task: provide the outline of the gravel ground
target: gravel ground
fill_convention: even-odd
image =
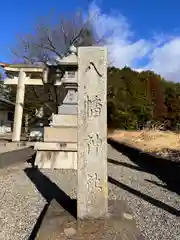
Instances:
[[[0,207],[1,205],[0,212],[0,240],[16,240],[27,239],[31,232],[34,224],[35,224],[36,220],[41,212],[45,203],[45,201],[41,195],[39,194],[37,190],[29,179],[25,174],[23,170],[25,164],[20,164],[4,169],[0,170]]]
[[[163,207],[168,205],[180,211],[180,201],[179,196],[161,187],[156,186],[144,180],[146,179],[153,180],[162,184],[157,178],[147,173],[146,173],[120,165],[109,163],[108,166],[109,176],[115,179],[114,184],[109,183],[109,198],[116,199],[125,200],[129,206],[133,214],[138,226],[146,240],[154,239],[152,240],[180,240],[180,223],[179,218],[163,209]],[[40,193],[24,171],[24,168],[30,165],[23,164],[19,164],[8,168],[0,170],[0,190],[0,240],[27,240],[29,237],[37,220],[47,201],[46,195],[44,192]],[[68,171],[58,170],[42,170],[43,176],[46,176],[59,186],[63,190],[73,198],[76,197],[76,175],[74,171]],[[108,156],[122,163],[133,165],[130,160],[113,149],[109,147],[108,152]],[[138,191],[150,197],[146,197],[146,201],[137,195]],[[49,185],[46,177],[43,180],[44,188]],[[157,207],[157,201],[162,202],[161,207]],[[156,199],[155,203],[148,203],[151,199]],[[138,190],[131,193],[129,193],[133,189]]]
[[[163,208],[167,208],[167,204],[169,206],[168,210],[170,211],[171,207],[175,209],[180,212],[180,199],[178,195],[161,187],[152,184],[152,183],[145,181],[146,180],[156,181],[158,183],[164,185],[160,180],[153,175],[134,169],[120,165],[116,165],[110,163],[108,168],[110,176],[119,182],[114,181],[117,185],[110,183],[109,190],[109,195],[114,198],[120,198],[125,200],[129,206],[134,215],[137,225],[141,231],[145,238],[145,240],[180,240],[180,218],[164,210]],[[109,148],[108,156],[118,161],[124,165],[132,165],[136,167],[129,159],[110,147]],[[143,200],[142,197],[145,199],[147,200]]]
[[[4,169],[0,169],[0,207],[0,240],[26,240],[28,239],[39,216],[44,207],[48,200],[44,196],[48,195],[48,190],[44,192],[48,183],[45,178],[42,183],[44,184],[44,188],[42,194],[39,192],[32,181],[29,178],[24,171],[25,167],[30,167],[30,165],[21,163]],[[43,175],[41,176],[46,176],[58,185],[70,196],[73,198],[76,197],[76,193],[75,189],[76,183],[75,172],[70,170],[68,176],[66,171],[50,170],[42,170]],[[69,183],[67,189],[67,182]],[[64,181],[61,180],[64,179]]]

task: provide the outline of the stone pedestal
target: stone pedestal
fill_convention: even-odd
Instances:
[[[38,163],[38,167],[40,168],[55,169],[77,169],[77,152],[70,152],[69,149],[66,153],[66,151],[58,150],[41,150],[39,149],[37,153],[36,159],[36,163]]]
[[[63,126],[59,127],[44,127],[44,142],[51,142],[68,143],[77,143],[77,127],[71,126],[73,127],[66,126]]]
[[[44,142],[35,144],[35,148],[38,150],[36,158],[35,163],[39,168],[45,168],[68,169],[77,169],[77,115],[58,115],[52,115],[52,119],[53,127],[44,127]],[[65,148],[59,148],[59,146],[65,146]],[[72,148],[73,145],[73,150]]]
[[[34,149],[38,151],[37,152],[35,162],[35,166],[38,166],[38,168],[59,169],[77,169],[77,143],[70,143],[50,142],[36,142],[34,146]]]
[[[58,114],[54,114],[53,113],[52,118],[53,127],[65,126],[72,127],[77,127],[77,114],[75,115],[70,115],[60,114],[62,115]]]
[[[43,168],[77,169],[77,72],[72,72],[75,74],[70,74],[66,71],[62,80],[62,84],[65,89],[67,93],[64,99],[62,104],[58,108],[58,114],[53,114],[52,117],[51,127],[44,127],[44,143],[37,146],[38,151],[35,163],[38,167]],[[58,150],[50,149],[50,145],[47,145],[48,142],[52,145],[57,143],[62,144],[76,144],[76,150],[74,151],[67,147],[66,150]],[[41,145],[46,143],[46,149]]]

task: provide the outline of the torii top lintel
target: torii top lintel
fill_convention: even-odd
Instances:
[[[43,85],[43,82],[47,82],[47,75],[48,69],[47,67],[31,65],[23,64],[14,64],[0,63],[0,67],[2,67],[5,71],[5,72],[8,77],[4,79],[4,84],[9,85],[17,85],[18,83],[18,75],[20,71],[24,71],[26,74],[25,81],[25,85]]]

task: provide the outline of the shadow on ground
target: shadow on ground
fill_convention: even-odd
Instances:
[[[113,164],[125,167],[135,170],[145,172],[143,169],[137,166],[130,164],[129,164],[125,162],[120,161],[122,162],[120,162],[114,159],[108,158],[108,162]]]
[[[35,153],[33,147],[26,147],[22,148],[10,151],[0,153],[0,169],[2,169],[10,166],[13,165],[21,163],[24,163],[25,161],[29,161]]]
[[[137,165],[137,166],[132,165],[127,163],[120,162],[112,159],[108,159],[108,162],[115,164],[121,165],[135,170],[149,173],[154,175],[164,182],[164,186],[152,180],[151,183],[157,186],[165,188],[180,195],[180,166],[178,162],[174,162],[169,160],[154,156],[147,153],[142,152],[138,149],[129,146],[123,143],[121,143],[112,139],[108,139],[108,143],[115,149],[124,155],[128,157],[131,161]],[[116,180],[109,176],[109,182],[127,191],[132,193],[137,196],[145,200],[158,207],[163,209],[176,216],[180,216],[180,211],[172,207],[141,192],[130,187]],[[145,179],[145,181],[151,181]]]
[[[170,206],[163,202],[153,198],[127,185],[120,182],[113,178],[109,176],[108,179],[109,182],[128,192],[133,194],[138,197],[142,198],[143,200],[148,202],[157,207],[166,211],[171,214],[176,216],[180,216],[180,211],[176,209],[175,208]]]
[[[60,205],[74,217],[77,218],[77,211],[76,204],[77,206],[76,200],[73,200],[63,191],[54,183],[46,176],[41,172],[40,172],[38,168],[27,168],[24,170],[26,174],[33,183],[44,198],[46,199],[47,203],[41,213],[37,221],[29,238],[29,240],[33,240],[36,239],[37,234],[40,228],[42,222],[44,218],[50,204],[52,200],[56,200]]]
[[[167,159],[162,159],[164,158],[154,156],[147,153],[142,152],[138,149],[129,146],[123,143],[110,139],[108,139],[108,143],[114,148],[120,152],[125,155],[142,170],[149,173],[153,174],[166,184],[166,188],[180,195],[180,165],[178,162],[174,162]]]
[[[108,139],[108,143],[114,148],[120,152],[128,157],[136,166],[124,162],[120,162],[113,159],[108,159],[108,162],[118,165],[127,167],[138,171],[151,173],[157,177],[165,183],[165,185],[162,185],[153,181],[151,183],[177,193],[180,194],[180,163],[174,162],[161,158],[156,157],[129,146],[111,139]],[[28,240],[32,240],[36,239],[37,234],[40,228],[51,201],[55,199],[58,203],[74,217],[77,218],[77,204],[76,200],[73,200],[44,174],[34,167],[34,155],[28,162],[32,164],[32,168],[27,168],[24,170],[26,174],[46,200],[47,202],[38,219]],[[176,216],[180,216],[180,211],[166,204],[143,193],[124,184],[109,176],[108,179],[109,182],[137,196],[159,208],[163,209],[168,212]],[[150,181],[149,179],[144,181]]]

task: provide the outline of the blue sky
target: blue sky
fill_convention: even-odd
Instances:
[[[67,1],[53,0],[49,1],[43,0],[33,0],[30,1],[18,0],[1,1],[1,26],[0,49],[0,61],[10,62],[13,59],[8,47],[15,45],[18,35],[32,31],[33,27],[38,20],[38,17],[46,16],[53,11],[60,14],[69,14],[77,9],[82,9],[85,13],[89,11],[97,14],[94,21],[94,25],[100,35],[107,34],[107,44],[109,51],[111,60],[115,66],[120,67],[127,65],[138,70],[145,69],[151,69],[161,74],[168,79],[175,81],[179,81],[180,71],[180,16],[179,12],[180,6],[180,1],[176,0],[136,0],[119,0],[114,1],[106,0],[99,0],[93,3],[87,0],[75,0]]]

